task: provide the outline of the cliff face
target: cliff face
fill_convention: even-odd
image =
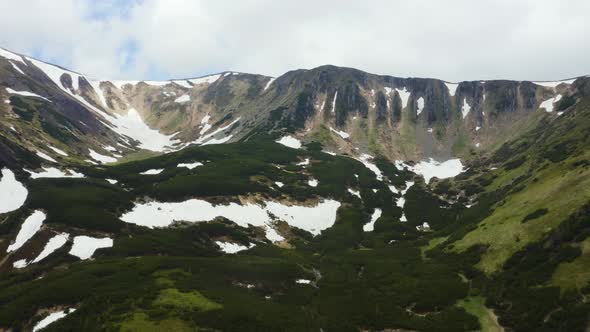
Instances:
[[[292,95],[293,102],[287,105],[290,111],[283,115],[290,118],[298,129],[299,136],[305,140],[318,140],[332,148],[340,149],[341,152],[352,153],[356,148],[370,150],[390,158],[413,159],[430,157],[448,158],[454,155],[464,155],[492,148],[534,121],[542,102],[554,98],[558,109],[561,96],[574,94],[573,81],[532,83],[501,80],[451,83],[436,79],[404,78],[374,75],[353,69],[323,66],[308,71],[298,70],[283,75],[273,83],[274,100],[279,100],[285,105],[286,95]]]

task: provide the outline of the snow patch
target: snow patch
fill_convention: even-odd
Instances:
[[[340,131],[335,129],[331,127],[330,126],[330,130],[335,133],[339,135],[340,137],[344,139],[348,139],[350,136],[349,134],[343,131]]]
[[[26,65],[26,64],[21,56],[17,54],[13,53],[2,48],[0,48],[0,56],[10,60],[18,61]]]
[[[9,245],[7,249],[7,253],[10,252],[15,251],[22,247],[22,245],[36,234],[40,229],[44,220],[46,219],[46,215],[39,210],[35,210],[30,216],[26,218],[21,227],[19,231],[13,244]]]
[[[14,94],[27,97],[35,97],[43,99],[49,102],[51,102],[50,100],[44,97],[34,93],[26,91],[17,91],[10,88],[5,88],[6,92],[11,93],[9,94]]]
[[[576,79],[577,78],[572,78],[574,79],[559,81],[534,81],[533,83],[541,86],[553,88],[557,87],[560,84],[566,84],[568,85],[573,83]]]
[[[370,232],[374,230],[374,225],[376,221],[380,218],[382,214],[382,210],[378,208],[376,208],[372,214],[370,222],[364,225],[363,226],[363,231],[368,232]]]
[[[161,173],[165,169],[152,169],[139,173],[142,175],[156,175]]]
[[[239,118],[236,119],[229,124],[223,127],[217,129],[211,133],[204,136],[200,137],[195,141],[193,143],[201,145],[215,144],[219,144],[224,143],[228,141],[234,136],[230,135],[224,138],[218,139],[209,139],[211,138],[217,134],[226,130],[233,126],[236,123],[241,119]]]
[[[55,163],[57,163],[57,161],[48,155],[42,152],[38,151],[36,151],[36,155],[48,161]]]
[[[562,96],[559,94],[553,98],[551,98],[542,102],[539,107],[539,108],[543,108],[549,113],[553,112],[553,105],[560,100]]]
[[[350,188],[348,188],[347,191],[351,194],[358,197],[360,199],[362,199],[360,193],[360,191],[357,191]]]
[[[16,210],[20,208],[24,203],[28,195],[27,189],[18,181],[16,179],[13,172],[7,168],[3,168],[1,172],[2,172],[2,177],[0,180],[0,213],[4,213]]]
[[[71,249],[69,252],[70,255],[76,256],[83,260],[91,258],[97,249],[104,248],[108,248],[113,246],[113,240],[107,237],[103,238],[95,238],[87,236],[76,236],[73,240],[73,244]]]
[[[193,84],[196,85],[207,83],[208,84],[214,83],[216,81],[221,77],[221,74],[217,74],[215,75],[211,75],[193,79],[189,79],[188,81]]]
[[[302,144],[301,144],[300,140],[297,139],[291,136],[283,136],[282,138],[276,141],[275,142],[294,149],[298,149],[301,148]]]
[[[65,152],[64,151],[52,146],[48,146],[50,149],[59,154],[66,157],[69,155]]]
[[[296,164],[298,166],[306,166],[310,164],[310,160],[311,159],[307,158],[305,160]]]
[[[405,87],[403,88],[405,89],[401,90],[396,88],[395,89],[398,93],[401,99],[402,103],[402,108],[406,108],[406,107],[408,103],[411,92],[407,91]]]
[[[466,100],[466,98],[464,98],[463,104],[461,110],[463,119],[465,119],[470,111],[471,107],[469,105]]]
[[[112,179],[104,179],[111,184],[115,184],[118,183],[118,180]]]
[[[297,279],[295,282],[298,284],[311,284],[311,280],[305,279]]]
[[[74,309],[68,309],[68,313],[64,310],[56,312],[50,314],[46,317],[38,322],[33,328],[33,332],[36,332],[44,328],[58,320],[63,318],[67,315],[74,312],[76,310]]]
[[[184,94],[174,100],[177,103],[185,103],[190,101],[191,99],[189,95],[188,94]]]
[[[216,244],[220,247],[221,251],[222,251],[229,254],[234,254],[238,252],[246,250],[251,248],[254,247],[254,243],[249,246],[240,245],[235,243],[229,242],[215,241]]]
[[[424,99],[425,98],[421,97],[417,100],[417,107],[418,107],[417,111],[417,115],[420,115],[424,108]]]
[[[102,163],[112,163],[117,161],[117,159],[112,157],[100,154],[95,151],[91,149],[89,149],[89,154],[91,158]]]
[[[317,187],[318,183],[319,184],[318,180],[317,180],[313,178],[312,178],[307,182],[309,186],[313,187]]]
[[[435,161],[435,160],[431,158],[427,161],[422,161],[414,166],[409,168],[414,172],[424,177],[426,183],[428,184],[430,180],[434,177],[441,179],[450,178],[455,176],[459,174],[464,171],[463,166],[460,159],[453,159],[442,162]]]
[[[47,257],[55,251],[60,248],[66,243],[69,238],[69,233],[62,233],[56,235],[49,240],[42,251],[31,263],[36,263],[42,260]]]
[[[20,74],[25,75],[26,75],[14,62],[10,61],[9,62],[15,70],[19,72]]]
[[[336,109],[335,106],[336,108],[336,102],[338,94],[338,91],[336,91],[332,102],[332,113],[335,113]]]
[[[136,204],[134,208],[119,218],[125,222],[145,226],[150,228],[168,226],[178,220],[193,222],[209,221],[219,217],[224,217],[243,227],[253,226],[264,227],[267,231],[267,238],[273,241],[280,241],[284,239],[274,231],[270,231],[273,221],[271,214],[293,226],[303,229],[315,235],[332,226],[336,219],[336,213],[341,203],[334,200],[324,200],[313,206],[286,205],[281,203],[270,201],[263,204],[249,203],[245,205],[234,203],[214,205],[204,200],[196,199],[191,199],[186,201],[177,203],[168,203],[152,202]]]
[[[43,171],[38,173],[31,171],[25,169],[26,172],[30,173],[31,178],[35,179],[40,178],[85,178],[84,174],[80,173],[67,169],[66,170],[69,174],[66,173],[59,169],[52,167],[49,168],[43,167]]]
[[[459,84],[457,83],[444,82],[449,92],[450,97],[451,96],[454,96],[458,87]]]
[[[191,86],[188,81],[184,80],[173,80],[172,82],[184,88],[190,89],[192,88],[192,84]]]
[[[107,108],[107,103],[106,98],[100,86],[101,81],[92,80],[88,80],[89,84],[91,85],[98,97],[103,107]]]
[[[366,154],[362,154],[357,160],[361,162],[367,168],[373,172],[376,176],[377,180],[382,181],[383,177],[382,173],[378,167],[370,161],[373,157],[370,155]]]
[[[189,169],[193,169],[199,166],[203,166],[204,164],[200,162],[195,162],[193,163],[180,163],[176,166],[179,168],[184,167]]]
[[[112,118],[111,122],[115,127],[111,128],[120,135],[127,136],[140,142],[139,147],[143,149],[159,152],[163,152],[169,150],[172,145],[177,144],[179,140],[172,139],[176,134],[169,135],[161,134],[158,130],[152,129],[143,121],[138,112],[134,109],[129,109],[127,114],[122,116],[117,114]]]
[[[284,185],[284,183],[279,181],[276,181],[275,184],[276,185],[280,188],[282,188]]]
[[[274,78],[270,78],[270,79],[267,83],[264,88],[264,91],[266,91],[274,81],[276,79]]]

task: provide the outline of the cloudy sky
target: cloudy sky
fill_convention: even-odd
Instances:
[[[424,1],[420,0],[333,1],[311,0],[284,1],[268,0],[203,1],[197,0],[0,0],[0,46],[37,57],[98,78],[127,79],[161,79],[189,77],[227,70],[257,73],[276,76],[293,69],[314,67],[325,64],[353,67],[374,73],[405,77],[435,77],[453,81],[497,78],[539,80],[550,80],[590,74],[590,0],[475,1],[471,0]]]

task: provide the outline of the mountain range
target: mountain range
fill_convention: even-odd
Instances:
[[[0,331],[116,331],[473,331],[587,331],[590,323],[590,76],[547,82],[496,80],[452,82],[427,78],[401,78],[328,65],[306,70],[292,70],[278,77],[233,72],[164,81],[101,80],[0,48]]]

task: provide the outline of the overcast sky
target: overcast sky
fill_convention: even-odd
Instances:
[[[523,80],[550,80],[590,74],[590,0],[475,1],[471,0],[394,1],[248,0],[225,1],[175,0],[0,0],[0,46],[45,60],[99,78],[126,79],[162,79],[192,77],[227,70],[256,73],[277,76],[289,70],[314,67],[325,64],[353,67],[374,73],[405,77],[433,77],[454,81],[499,78]]]

